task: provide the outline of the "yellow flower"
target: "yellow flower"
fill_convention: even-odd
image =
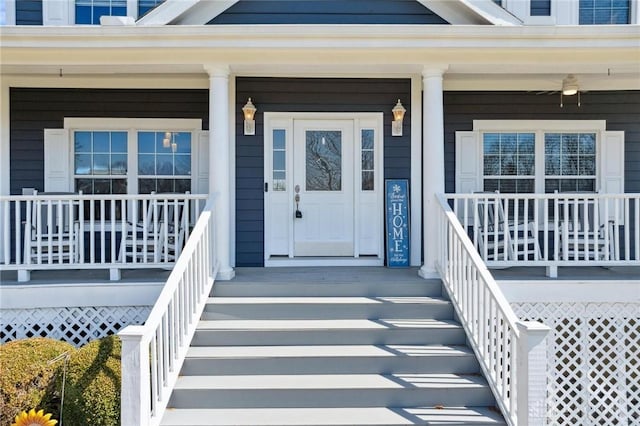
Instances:
[[[24,411],[15,417],[15,422],[10,426],[54,426],[57,422],[57,420],[50,420],[52,414],[44,414],[44,410],[40,410],[37,412],[32,408],[28,413]]]

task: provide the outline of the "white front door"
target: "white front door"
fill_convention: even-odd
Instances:
[[[294,159],[293,170],[294,198],[297,204],[294,216],[294,256],[354,256],[354,226],[353,149],[353,120],[294,120]]]
[[[383,264],[383,226],[382,155],[382,114],[359,113],[347,114],[323,113],[265,113],[265,228],[265,264],[289,259],[293,262],[313,262],[314,257],[323,265],[331,264],[333,258],[340,264],[346,258],[365,258],[358,260]]]

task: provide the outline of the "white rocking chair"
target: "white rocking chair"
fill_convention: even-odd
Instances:
[[[74,201],[57,201],[42,199],[28,200],[26,218],[24,222],[24,248],[25,264],[51,264],[74,263],[79,260],[79,241],[80,235],[79,224],[75,217]],[[69,195],[74,193],[40,193],[32,188],[23,188],[23,195]]]
[[[164,200],[151,199],[140,201],[140,210],[146,212],[140,222],[135,216],[133,222],[129,222],[127,228],[123,229],[118,259],[119,263],[153,263],[158,264],[175,262],[181,251],[185,241],[188,225],[188,212],[186,207],[188,200],[169,201]]]
[[[505,216],[505,211],[502,199],[496,197],[497,193],[486,193],[488,197],[476,199],[476,225],[475,229],[477,234],[474,238],[479,253],[485,261],[535,260],[541,259],[541,253],[537,235],[537,230],[533,222],[526,223],[510,222]]]

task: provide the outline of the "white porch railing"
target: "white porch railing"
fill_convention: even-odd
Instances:
[[[122,384],[121,425],[147,426],[158,425],[161,420],[199,320],[213,285],[218,269],[215,245],[214,199],[209,199],[195,226],[187,243],[144,325],[140,326],[129,326],[119,333],[122,340]]]
[[[488,267],[527,266],[545,266],[553,268],[560,266],[582,265],[599,266],[640,265],[640,194],[557,193],[553,194],[523,194],[475,193],[471,194],[446,194],[448,201]]]
[[[101,195],[49,194],[41,193],[36,195],[0,196],[0,230],[2,235],[0,263],[0,270],[18,270],[18,281],[28,281],[32,270],[69,269],[110,269],[112,279],[119,279],[119,270],[130,268],[154,268],[171,267],[179,256],[195,219],[205,203],[207,195],[177,194],[128,195]]]
[[[508,425],[542,425],[545,417],[544,401],[546,389],[545,383],[546,353],[544,339],[550,328],[536,322],[520,322],[502,293],[444,196],[439,195],[438,200],[441,207],[437,218],[439,234],[435,236],[438,241],[437,267],[445,287],[491,389]]]

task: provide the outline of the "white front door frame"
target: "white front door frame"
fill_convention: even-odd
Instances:
[[[265,266],[306,266],[365,265],[380,266],[384,264],[384,229],[383,214],[384,148],[383,113],[311,113],[265,112],[264,117],[264,150],[265,182],[268,186],[268,191],[265,195],[264,210],[264,232]],[[349,257],[312,257],[296,258],[294,254],[294,217],[295,213],[294,190],[295,183],[293,178],[294,162],[293,155],[294,121],[317,120],[321,121],[334,120],[340,121],[348,120],[353,122],[354,155],[352,160],[354,179],[354,255]],[[360,149],[360,132],[364,129],[373,129],[375,136],[375,172],[374,192],[359,190],[361,170]],[[286,174],[284,191],[274,191],[272,175],[273,169],[273,130],[285,131],[286,137]],[[360,245],[362,234],[360,228],[365,212],[369,212],[373,208],[375,213],[367,218],[377,224],[377,234],[374,238],[374,252],[370,251],[363,257]],[[372,205],[366,208],[362,207],[368,202]],[[366,200],[367,194],[372,200]],[[277,226],[278,232],[273,232]]]

